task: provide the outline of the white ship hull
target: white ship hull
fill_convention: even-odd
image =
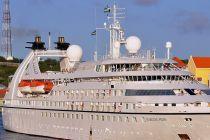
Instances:
[[[4,98],[3,113],[3,124],[5,129],[20,133],[66,139],[79,140],[182,140],[209,140],[210,136],[210,89],[206,86],[201,84],[195,80],[191,73],[176,66],[174,61],[170,59],[160,58],[156,58],[155,52],[146,51],[146,56],[141,49],[139,55],[138,52],[141,46],[141,42],[139,38],[132,36],[126,39],[124,36],[124,30],[116,17],[119,10],[115,4],[111,9],[107,8],[112,13],[113,22],[108,25],[106,29],[110,32],[110,44],[109,55],[97,61],[97,56],[94,62],[88,61],[82,62],[82,49],[77,45],[70,45],[60,36],[55,50],[47,50],[44,45],[40,37],[36,37],[31,48],[32,50],[17,69],[8,88],[8,92]],[[39,59],[47,57],[53,57],[60,61],[60,71],[46,72],[41,72],[39,65]],[[32,94],[22,94],[18,89],[18,85],[24,85],[31,81],[30,85]],[[120,55],[120,47],[125,46],[129,54],[125,57]],[[167,49],[171,49],[171,43],[169,42]]]
[[[7,108],[3,109],[4,128],[8,130],[16,132],[50,137],[67,139],[82,140],[113,140],[117,139],[126,140],[130,139],[135,140],[139,139],[154,140],[180,140],[179,134],[186,134],[193,140],[209,140],[210,134],[210,114],[168,114],[135,114],[107,113],[87,112],[48,110],[27,109]],[[95,116],[97,115],[105,117],[104,121],[101,120],[91,119],[91,115]],[[191,118],[191,121],[185,121],[184,118]],[[112,117],[115,116],[117,120],[113,122]],[[122,121],[118,120],[119,115],[122,117]],[[111,116],[111,120],[107,120],[107,116]],[[138,119],[136,121],[132,120],[134,116]],[[124,119],[129,118],[128,122]],[[72,114],[74,114],[74,118],[72,118]],[[91,134],[91,128],[92,130],[92,137]],[[83,118],[80,116],[83,115]]]

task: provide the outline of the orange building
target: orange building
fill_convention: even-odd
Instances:
[[[196,79],[204,84],[207,84],[205,85],[210,86],[210,81],[209,77],[210,73],[210,57],[196,57],[190,56],[190,58],[188,64],[188,70],[192,73],[194,74]]]

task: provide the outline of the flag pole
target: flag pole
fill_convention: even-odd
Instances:
[[[98,41],[97,36],[97,31],[95,30],[96,32],[95,36],[96,34],[95,42],[95,52],[94,53],[96,61],[95,59],[96,62],[98,58],[98,50],[97,45]],[[96,15],[97,17],[96,12],[96,6],[95,8],[94,14],[95,18],[95,29],[96,29],[97,24],[96,26],[97,22],[96,24],[97,20],[96,22]]]

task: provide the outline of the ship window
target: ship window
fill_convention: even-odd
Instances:
[[[133,118],[133,122],[137,122],[137,119],[134,115]]]
[[[114,96],[117,96],[117,90],[114,90]]]
[[[127,105],[129,104],[126,104],[126,108],[127,110],[129,106]]]
[[[154,96],[169,95],[175,95],[174,91],[172,90],[132,90],[128,89],[127,91],[126,89],[125,96]]]
[[[107,116],[107,120],[110,121],[110,116]]]
[[[116,120],[116,116],[113,116],[113,122],[117,121]]]
[[[125,122],[129,122],[129,118],[127,116],[125,119]]]
[[[120,123],[121,121],[122,123],[122,117],[120,115],[118,119]]]
[[[65,113],[63,113],[63,118],[65,118]]]
[[[164,103],[163,106],[168,106],[168,104],[166,103]]]
[[[137,81],[137,77],[135,75],[133,78],[134,81]]]
[[[137,108],[136,107],[135,103],[134,105],[133,103],[133,109]]]
[[[186,134],[178,134],[179,138],[182,140],[190,140],[190,137]]]
[[[172,103],[172,106],[176,106],[176,103]]]
[[[187,121],[192,121],[192,118],[184,118],[186,122]]]

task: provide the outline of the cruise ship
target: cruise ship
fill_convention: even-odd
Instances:
[[[44,42],[42,42],[40,37],[36,37],[34,42],[27,42],[32,44],[31,50],[18,68],[10,82],[7,93],[4,99],[4,103],[2,112],[3,120],[3,125],[6,130],[25,134],[56,138],[76,140],[138,140],[209,140],[210,136],[210,90],[204,85],[195,80],[194,76],[185,69],[181,69],[176,66],[176,62],[172,60],[170,54],[171,42],[166,42],[166,51],[167,57],[160,58],[156,57],[155,51],[148,50],[144,52],[141,47],[141,42],[139,38],[135,36],[125,37],[125,32],[120,23],[122,18],[120,13],[126,9],[114,5],[105,9],[108,13],[108,22],[104,24],[103,30],[110,32],[110,42],[108,54],[103,57],[98,57],[96,52],[93,61],[82,61],[83,50],[79,45],[75,45],[65,42],[64,37],[59,37],[54,49],[47,49]],[[46,58],[54,58],[60,62],[60,71],[40,71],[39,62]],[[120,50],[124,47],[127,53],[121,55]]]

